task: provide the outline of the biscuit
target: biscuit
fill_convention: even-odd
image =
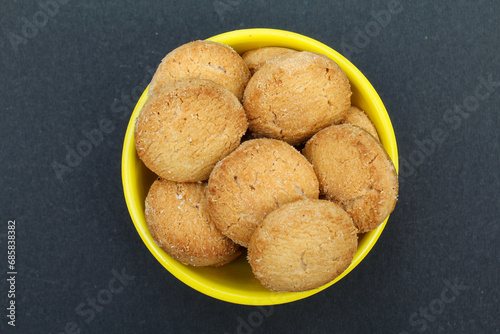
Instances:
[[[183,79],[166,85],[148,98],[137,119],[135,130],[135,142],[138,155],[147,167],[161,177],[172,181],[187,182],[203,181],[207,179],[214,165],[238,146],[243,135],[247,128],[247,120],[241,104],[233,94],[223,87],[209,80],[197,79]]]
[[[338,123],[343,120],[350,106],[351,91],[349,82],[345,74],[335,62],[326,56],[310,52],[302,51],[287,54],[269,61],[264,65],[251,78],[244,92],[243,103],[249,122],[249,128],[255,137],[266,137],[284,140],[292,145],[297,145],[308,139],[316,132],[329,125]]]
[[[221,232],[240,245],[247,247],[253,230],[266,215],[283,204],[306,197],[313,198],[318,198],[319,192],[319,186],[317,178],[312,167],[305,157],[293,147],[282,141],[271,139],[264,138],[245,141],[235,150],[215,166],[209,178],[207,194],[210,214],[214,222]]]
[[[241,101],[244,89],[249,80],[251,75],[249,70],[241,56],[230,47],[220,43],[198,40],[180,46],[166,55],[157,69],[149,86],[149,93],[152,94],[164,85],[173,81],[186,78],[199,78],[211,80],[223,86],[229,90]]]
[[[292,49],[281,47],[264,47],[256,49],[250,50],[240,55],[247,65],[252,75],[261,68],[266,62],[279,56],[297,51]]]
[[[179,183],[158,178],[151,186],[145,201],[145,215],[148,228],[156,244],[172,257],[182,262],[195,266],[219,266],[230,262],[240,255],[242,249],[221,233],[210,220],[207,208],[206,191],[206,183]]]
[[[296,201],[285,205],[267,215],[255,231],[250,240],[247,257],[256,278],[267,288],[279,292],[304,291],[317,288],[333,280],[348,268],[357,249],[358,240],[357,231],[349,215],[337,205],[329,201],[305,199]]]
[[[338,204],[351,215],[356,226],[361,233],[373,230],[385,220],[394,209],[398,194],[398,177],[392,161],[380,143],[366,131],[356,126],[348,124],[330,126],[320,131],[307,142],[302,152],[312,164],[320,182],[320,191],[328,199]]]
[[[375,126],[364,111],[354,106],[351,106],[348,111],[347,114],[342,123],[345,123],[357,126],[368,132],[380,142],[380,140]]]

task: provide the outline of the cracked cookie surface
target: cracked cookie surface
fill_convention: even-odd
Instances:
[[[356,126],[348,124],[333,125],[320,131],[307,142],[302,152],[312,164],[319,180],[321,193],[328,199],[338,204],[350,214],[360,233],[366,232],[374,229],[382,223],[394,209],[397,200],[399,187],[397,174],[391,159],[378,141],[366,131]]]
[[[145,201],[145,215],[148,228],[156,244],[172,257],[180,261],[196,266],[219,266],[229,263],[241,254],[242,249],[221,233],[211,221],[208,212],[206,194],[206,183],[182,183],[170,181],[159,178],[151,186]]]
[[[304,51],[285,54],[266,62],[251,78],[244,92],[243,103],[249,122],[249,128],[255,137],[266,137],[284,140],[293,146],[305,141],[318,131],[327,126],[338,123],[343,120],[351,104],[351,90],[349,82],[344,72],[335,62],[326,56]]]
[[[221,232],[240,245],[247,247],[252,233],[257,225],[267,214],[286,203],[306,197],[311,198],[318,198],[319,190],[318,180],[310,163],[294,148],[285,142],[277,140],[264,138],[245,141],[235,150],[215,166],[209,178],[207,192],[209,207],[209,211],[214,222]]]
[[[197,40],[180,46],[167,54],[162,61],[154,75],[149,86],[149,92],[152,94],[166,84],[178,80],[188,78],[199,78],[211,80],[225,87],[230,91],[241,101],[244,89],[249,80],[251,75],[247,66],[239,54],[234,51],[231,47],[223,44],[209,41]]]
[[[323,200],[304,199],[287,204],[268,214],[257,228],[251,238],[248,250],[248,260],[257,279],[267,288],[278,292],[304,291],[317,288],[331,281],[347,269],[352,260],[357,248],[357,231],[349,215],[337,205],[329,201]]]
[[[215,164],[238,146],[243,135],[247,128],[247,120],[242,106],[235,96],[223,87],[211,81],[202,79],[184,79],[167,84],[148,98],[138,117],[135,128],[135,142],[138,155],[145,165],[159,176],[169,180],[183,182],[206,181]]]
[[[252,75],[260,69],[266,62],[275,58],[279,56],[297,51],[289,48],[281,47],[263,47],[256,49],[250,50],[242,54],[241,56],[247,65]]]
[[[342,122],[344,124],[349,124],[357,126],[361,128],[369,133],[380,142],[377,130],[375,126],[366,113],[362,110],[354,106],[351,106],[348,111],[346,116]]]

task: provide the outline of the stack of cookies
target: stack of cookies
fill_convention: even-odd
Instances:
[[[208,41],[195,41],[181,46],[167,54],[158,68],[149,86],[148,98],[137,119],[135,127],[135,145],[139,157],[158,177],[149,190],[145,205],[145,217],[150,232],[157,245],[175,259],[194,266],[220,266],[231,262],[247,249],[247,257],[255,277],[267,288],[274,291],[303,291],[317,288],[333,280],[349,267],[357,248],[359,234],[377,228],[395,208],[398,192],[398,179],[393,163],[380,143],[375,126],[363,111],[351,105],[351,88],[346,75],[334,61],[320,54],[277,47],[268,47],[252,50],[240,55],[226,45]]]

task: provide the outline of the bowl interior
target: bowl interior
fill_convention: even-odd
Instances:
[[[147,228],[144,215],[144,202],[150,186],[156,177],[139,159],[135,150],[134,135],[135,121],[147,98],[147,88],[136,106],[130,119],[124,142],[122,160],[122,177],[125,197],[130,214],[136,228],[143,241],[151,252],[164,267],[184,283],[209,296],[229,302],[250,305],[269,305],[285,303],[301,299],[314,294],[334,284],[356,267],[372,248],[386,225],[387,220],[376,229],[367,233],[360,235],[358,249],[351,264],[347,270],[333,281],[317,289],[304,292],[278,293],[270,291],[263,287],[254,276],[244,254],[230,264],[220,267],[195,267],[184,264],[172,258],[156,245]],[[240,54],[251,49],[267,46],[281,46],[324,54],[336,61],[346,74],[350,82],[353,93],[352,104],[364,110],[376,126],[382,143],[398,170],[398,159],[396,142],[391,122],[384,106],[378,95],[363,74],[341,55],[329,47],[313,39],[292,32],[270,29],[247,29],[229,32],[209,38],[209,40],[229,45]]]

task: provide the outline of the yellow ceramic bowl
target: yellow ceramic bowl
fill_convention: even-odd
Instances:
[[[305,298],[326,288],[338,281],[358,265],[373,247],[384,228],[387,220],[376,229],[360,236],[358,249],[351,264],[345,272],[331,282],[317,289],[305,292],[275,293],[264,288],[254,276],[245,256],[241,256],[234,262],[222,267],[192,267],[173,259],[155,244],[147,228],[144,213],[144,202],[149,188],[156,176],[146,168],[137,156],[134,141],[134,125],[139,112],[146,100],[146,89],[133,111],[125,136],[122,160],[122,178],[125,198],[131,217],[140,236],[151,252],[166,269],[185,284],[209,296],[229,302],[250,305],[268,305],[285,303]],[[268,46],[278,46],[324,54],[334,60],[345,72],[351,84],[353,93],[352,104],[361,108],[367,113],[375,125],[383,145],[398,170],[398,158],[396,141],[391,122],[384,106],[376,91],[362,73],[344,57],[329,47],[315,40],[292,32],[270,29],[249,29],[229,32],[209,38],[209,40],[229,45],[240,54],[251,49]]]

